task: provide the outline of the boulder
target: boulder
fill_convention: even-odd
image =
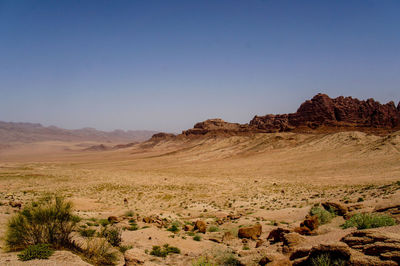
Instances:
[[[145,263],[149,258],[149,255],[145,253],[146,252],[142,250],[137,248],[133,248],[128,250],[124,253],[124,255],[125,265],[128,266],[140,265]]]
[[[200,220],[199,220],[195,222],[194,230],[198,230],[199,233],[206,233],[207,227],[206,223],[204,221]]]
[[[272,230],[269,234],[267,238],[268,241],[269,239],[272,243],[283,242],[284,240],[284,235],[289,233],[291,232],[290,230],[278,227],[277,229]]]
[[[307,227],[303,226],[301,227],[297,227],[294,229],[294,233],[295,232],[301,235],[312,235],[312,231]]]
[[[299,234],[295,232],[291,232],[283,235],[283,245],[289,247],[289,248],[293,248],[298,245],[305,241],[305,237],[304,237]]]
[[[336,214],[340,216],[345,216],[348,211],[348,207],[341,203],[337,202],[325,202],[321,205],[328,211],[332,211]]]
[[[246,238],[256,240],[259,238],[262,232],[262,228],[261,224],[255,224],[254,226],[246,227],[239,228],[238,235],[239,238]]]
[[[154,223],[154,219],[151,217],[144,217],[143,220],[144,223]]]
[[[185,224],[183,227],[184,231],[194,231],[194,226],[193,225]]]
[[[111,223],[111,224],[120,222],[120,218],[119,218],[115,216],[109,216],[107,220],[109,220],[107,221]]]
[[[319,225],[319,221],[317,216],[315,214],[314,216],[308,217],[300,224],[300,227],[306,227],[310,229],[310,231],[313,231],[317,229]]]

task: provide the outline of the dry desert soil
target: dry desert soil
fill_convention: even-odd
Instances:
[[[309,265],[312,251],[325,248],[328,253],[334,250],[344,253],[347,262],[356,265],[398,265],[400,256],[400,225],[367,230],[368,234],[385,234],[386,240],[369,241],[368,244],[392,242],[393,248],[374,247],[375,252],[366,251],[361,235],[363,231],[353,227],[345,229],[341,226],[356,213],[384,213],[393,217],[398,222],[400,210],[400,132],[382,136],[357,132],[340,132],[327,134],[276,133],[245,136],[188,138],[142,142],[126,148],[99,151],[86,148],[102,143],[74,142],[58,142],[14,143],[0,149],[0,231],[1,239],[0,265],[89,265],[90,261],[67,250],[57,251],[47,260],[19,261],[16,252],[7,252],[4,242],[8,219],[20,210],[18,203],[23,206],[48,194],[58,194],[73,202],[74,213],[81,217],[80,228],[90,228],[100,232],[103,221],[115,215],[115,226],[122,230],[122,245],[130,248],[124,254],[118,251],[118,265],[229,265],[229,257],[232,265],[266,265]],[[328,202],[338,205],[339,212],[326,224],[320,224],[304,233],[299,229],[302,222],[308,218],[312,206]],[[179,248],[181,254],[171,254],[164,258],[150,255],[153,246],[166,244]],[[363,247],[350,241],[345,241],[346,237],[358,238]],[[250,236],[242,235],[247,226]],[[207,228],[203,234],[202,224]],[[257,232],[261,224],[261,233]]]

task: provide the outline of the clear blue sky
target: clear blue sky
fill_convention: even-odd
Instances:
[[[150,129],[175,132],[191,127],[196,122],[216,117],[235,122],[247,122],[256,114],[295,112],[301,102],[322,91],[333,97],[341,95],[358,97],[364,99],[372,97],[382,102],[393,100],[397,103],[400,99],[400,0],[328,1],[241,0],[123,1],[46,1],[0,0],[0,120],[35,122],[69,128],[93,127],[104,130],[120,129]]]

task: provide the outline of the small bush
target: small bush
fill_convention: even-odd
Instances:
[[[218,232],[219,231],[219,227],[215,226],[210,226],[208,230],[210,232]]]
[[[97,230],[91,229],[83,229],[79,231],[80,235],[84,237],[93,237],[95,235],[96,231]]]
[[[131,224],[130,227],[127,228],[127,230],[131,231],[135,231],[139,229],[138,225],[136,224]]]
[[[316,257],[311,259],[311,266],[344,266],[346,263],[347,262],[339,258],[332,258],[332,256],[330,254],[326,253],[322,253]]]
[[[326,210],[323,208],[319,206],[313,206],[310,211],[310,215],[314,216],[315,214],[318,218],[318,220],[321,225],[324,224],[329,223],[335,216],[335,214]]]
[[[110,224],[110,222],[106,219],[99,219],[99,223],[103,226],[106,226]]]
[[[121,253],[125,253],[127,250],[132,249],[132,246],[131,245],[127,246],[124,245],[120,246],[119,245],[119,250]]]
[[[357,227],[357,229],[365,229],[381,227],[386,226],[391,226],[396,224],[395,219],[387,215],[380,214],[366,213],[360,213],[353,216],[343,224],[343,228]]]
[[[48,259],[54,252],[54,251],[49,244],[37,244],[35,245],[29,246],[20,253],[17,255],[20,261],[26,261],[34,259]]]
[[[111,245],[115,247],[120,245],[122,240],[121,236],[122,234],[121,230],[119,228],[115,227],[110,227],[112,228],[105,228],[102,232],[102,234]]]
[[[116,252],[113,251],[111,246],[110,245],[106,240],[102,239],[93,238],[89,240],[88,241],[86,247],[83,251],[83,253],[87,259],[91,261],[93,264],[98,265],[115,265],[118,259]]]
[[[179,229],[181,225],[178,221],[173,221],[175,222],[172,222],[171,226],[166,230],[172,232],[174,232],[175,233],[179,231],[181,229]]]
[[[157,246],[153,246],[151,253],[150,251],[150,255],[151,255],[159,257],[165,257],[170,254],[173,253],[180,254],[180,249],[176,247],[170,246],[167,244],[166,243],[163,247]]]
[[[131,210],[129,210],[125,212],[125,216],[129,217],[133,217],[134,216],[134,212]]]
[[[11,250],[20,250],[32,245],[41,244],[50,244],[55,247],[68,247],[72,245],[71,234],[79,221],[78,217],[72,214],[72,204],[59,197],[49,198],[49,197],[37,202],[33,202],[30,206],[26,207],[9,220],[5,239],[7,247]]]
[[[216,263],[216,265],[233,266],[241,266],[243,265],[232,252],[233,251],[225,250],[216,250],[214,255],[214,259]]]
[[[201,257],[196,260],[192,262],[192,266],[215,266],[217,265],[213,263],[206,257]]]
[[[201,241],[201,236],[196,234],[193,238],[193,240],[197,241]]]

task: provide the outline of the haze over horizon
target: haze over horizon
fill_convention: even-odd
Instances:
[[[0,0],[0,121],[32,122],[72,129],[87,127],[110,131],[115,129],[148,130],[179,132],[202,120],[219,117],[227,121],[246,123],[255,115],[295,112],[302,102],[320,92],[333,96],[352,96],[361,99],[373,98],[383,103],[400,100],[400,1],[264,1],[260,0],[238,1],[23,1]]]

